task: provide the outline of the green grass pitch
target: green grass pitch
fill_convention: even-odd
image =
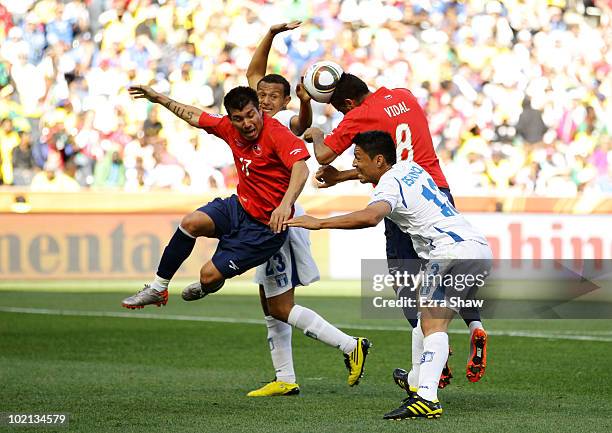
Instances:
[[[259,301],[252,290],[232,290],[232,282],[219,294],[194,303],[185,303],[174,293],[167,307],[130,311],[120,308],[121,298],[138,289],[135,284],[119,283],[98,287],[93,283],[48,285],[42,292],[40,283],[0,284],[0,412],[71,413],[68,429],[41,428],[36,431],[113,432],[413,432],[612,432],[612,321],[510,321],[490,320],[485,324],[491,333],[487,374],[479,384],[469,384],[464,375],[468,345],[465,324],[455,320],[450,339],[455,353],[450,362],[455,376],[450,386],[439,393],[445,412],[441,420],[382,421],[383,413],[398,406],[403,395],[389,377],[396,366],[409,367],[410,337],[402,320],[361,320],[359,298],[351,296],[325,296],[324,289],[302,297],[310,289],[298,289],[296,300],[304,306],[309,306],[353,335],[367,336],[374,344],[361,385],[349,389],[341,353],[297,332],[293,333],[295,368],[302,391],[299,396],[255,399],[244,395],[273,377]],[[0,427],[1,431],[35,431],[30,428],[22,429]],[[318,283],[322,288],[342,284]]]

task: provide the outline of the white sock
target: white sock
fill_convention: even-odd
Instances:
[[[423,341],[424,337],[419,321],[417,325],[412,331],[412,368],[408,375],[408,383],[411,388],[418,388],[419,384],[420,363],[423,351]]]
[[[156,275],[155,278],[151,284],[151,287],[155,290],[159,292],[162,292],[168,289],[168,287],[170,280],[166,279],[164,279]]]
[[[291,339],[292,337],[292,329],[291,325],[276,319],[271,316],[265,316],[267,331],[267,337],[273,366],[275,370],[276,380],[291,383],[295,383],[296,379],[293,365]]]
[[[337,348],[345,353],[349,353],[355,349],[358,341],[336,328],[315,312],[307,308],[295,304],[288,316],[288,323],[295,327],[302,330],[304,334],[310,337],[321,341],[329,345]]]
[[[484,329],[483,324],[479,321],[471,321],[469,325],[470,335],[477,329]]]
[[[448,335],[444,332],[436,332],[424,338],[423,343],[424,350],[422,355],[419,376],[419,384],[418,395],[427,400],[432,401],[437,400],[437,392],[440,376],[448,357],[449,345]]]

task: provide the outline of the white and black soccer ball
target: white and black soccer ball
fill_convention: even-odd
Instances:
[[[304,75],[303,84],[305,89],[312,99],[321,103],[328,103],[330,100],[338,82],[343,72],[342,68],[337,64],[331,61],[326,60],[322,60],[311,65],[306,71]]]

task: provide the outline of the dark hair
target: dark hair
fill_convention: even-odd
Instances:
[[[353,138],[353,143],[358,146],[372,159],[378,155],[383,155],[383,156],[388,164],[393,165],[396,163],[396,147],[391,135],[386,132],[374,130],[376,131],[370,131],[359,133]]]
[[[283,96],[285,97],[290,95],[290,83],[282,76],[278,74],[269,74],[261,78],[258,84],[262,82],[276,84],[281,84],[283,87]]]
[[[359,100],[369,92],[367,84],[362,80],[354,75],[347,73],[343,73],[338,82],[331,98],[330,103],[336,108],[343,105],[345,99]]]
[[[241,110],[245,108],[251,102],[255,108],[259,108],[259,103],[258,98],[256,91],[249,87],[243,86],[239,86],[232,89],[225,95],[223,103],[226,110],[229,115],[231,110]]]

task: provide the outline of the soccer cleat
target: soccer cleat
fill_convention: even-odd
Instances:
[[[349,386],[353,386],[358,385],[360,378],[363,376],[365,363],[371,344],[368,339],[360,337],[356,338],[357,342],[356,348],[348,354],[344,354],[345,365],[349,372],[348,381]]]
[[[405,369],[397,368],[393,372],[393,378],[396,384],[402,389],[406,391],[409,397],[415,395],[417,391],[417,388],[409,386],[408,379],[408,373]]]
[[[296,395],[300,393],[299,384],[274,380],[271,382],[258,389],[251,391],[246,395],[249,397],[259,397],[282,396]]]
[[[439,401],[431,401],[423,399],[422,397],[415,393],[415,394],[404,399],[398,408],[387,413],[383,417],[384,419],[395,420],[424,418],[431,419],[438,418],[442,415],[443,410]]]
[[[485,372],[486,366],[487,350],[486,352],[487,338],[487,334],[485,330],[481,328],[478,328],[472,333],[470,341],[471,341],[471,348],[466,370],[466,377],[471,382],[477,382],[481,379]]]
[[[408,383],[408,372],[405,370],[400,368],[396,368],[393,373],[393,378],[396,384],[401,388],[407,392],[409,396],[416,392],[418,388],[411,388]],[[449,364],[448,366],[448,360],[444,367],[439,380],[438,388],[442,389],[450,384],[450,380],[453,376]],[[453,354],[449,347],[449,356]]]
[[[183,300],[188,301],[192,301],[201,299],[209,294],[219,291],[223,286],[226,280],[222,280],[217,287],[205,291],[202,287],[202,285],[199,281],[190,284],[182,290],[182,296]]]
[[[168,291],[166,290],[160,292],[150,287],[150,284],[145,284],[143,289],[135,294],[126,298],[122,302],[122,306],[129,309],[141,309],[148,305],[156,305],[159,307],[167,304],[168,298]]]
[[[450,384],[450,379],[453,377],[452,372],[448,363],[448,359],[447,358],[447,362],[446,362],[441,374],[439,381],[438,388],[441,389],[445,388],[446,386]],[[449,351],[448,358],[453,354],[452,350],[449,345]]]

